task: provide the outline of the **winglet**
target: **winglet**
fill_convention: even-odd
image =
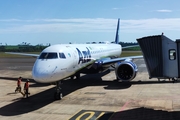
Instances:
[[[119,44],[119,23],[120,19],[118,19],[117,28],[116,32],[115,43],[118,44]]]

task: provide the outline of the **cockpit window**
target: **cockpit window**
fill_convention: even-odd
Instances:
[[[59,53],[59,57],[62,58],[66,58],[64,53]]]
[[[54,52],[49,53],[45,53],[45,52],[41,54],[39,58],[40,59],[54,59],[58,58],[58,57],[57,53],[52,53]]]

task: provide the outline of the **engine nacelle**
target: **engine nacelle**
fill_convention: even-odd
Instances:
[[[136,74],[138,70],[137,65],[131,61],[122,61],[124,62],[120,62],[116,64],[115,72],[116,74],[117,79],[124,81],[129,81],[133,80],[136,76]]]

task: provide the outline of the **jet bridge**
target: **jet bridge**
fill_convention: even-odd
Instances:
[[[172,79],[176,78],[180,78],[180,40],[176,40],[176,42],[173,41],[167,37],[162,34],[163,35],[150,36],[137,39],[138,42],[142,51],[147,68],[149,74],[149,78],[168,79],[172,78]]]

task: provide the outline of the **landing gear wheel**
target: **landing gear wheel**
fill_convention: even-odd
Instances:
[[[120,79],[116,76],[116,77],[115,81],[119,82]]]
[[[80,73],[77,73],[69,77],[73,80],[74,78],[74,76],[77,81],[80,77]]]
[[[54,95],[54,99],[57,100],[61,100],[63,96],[60,85],[61,85],[61,81],[57,81],[59,82],[56,82],[56,87]]]
[[[75,75],[77,80],[80,78],[80,73],[78,73]]]
[[[74,78],[74,76],[69,77],[73,80]]]
[[[175,83],[177,80],[178,79],[172,78],[173,83]]]
[[[61,100],[63,96],[62,92],[57,92],[57,90],[54,94],[54,99],[57,100]]]
[[[63,94],[61,92],[59,95],[60,100],[61,99],[63,98]]]

